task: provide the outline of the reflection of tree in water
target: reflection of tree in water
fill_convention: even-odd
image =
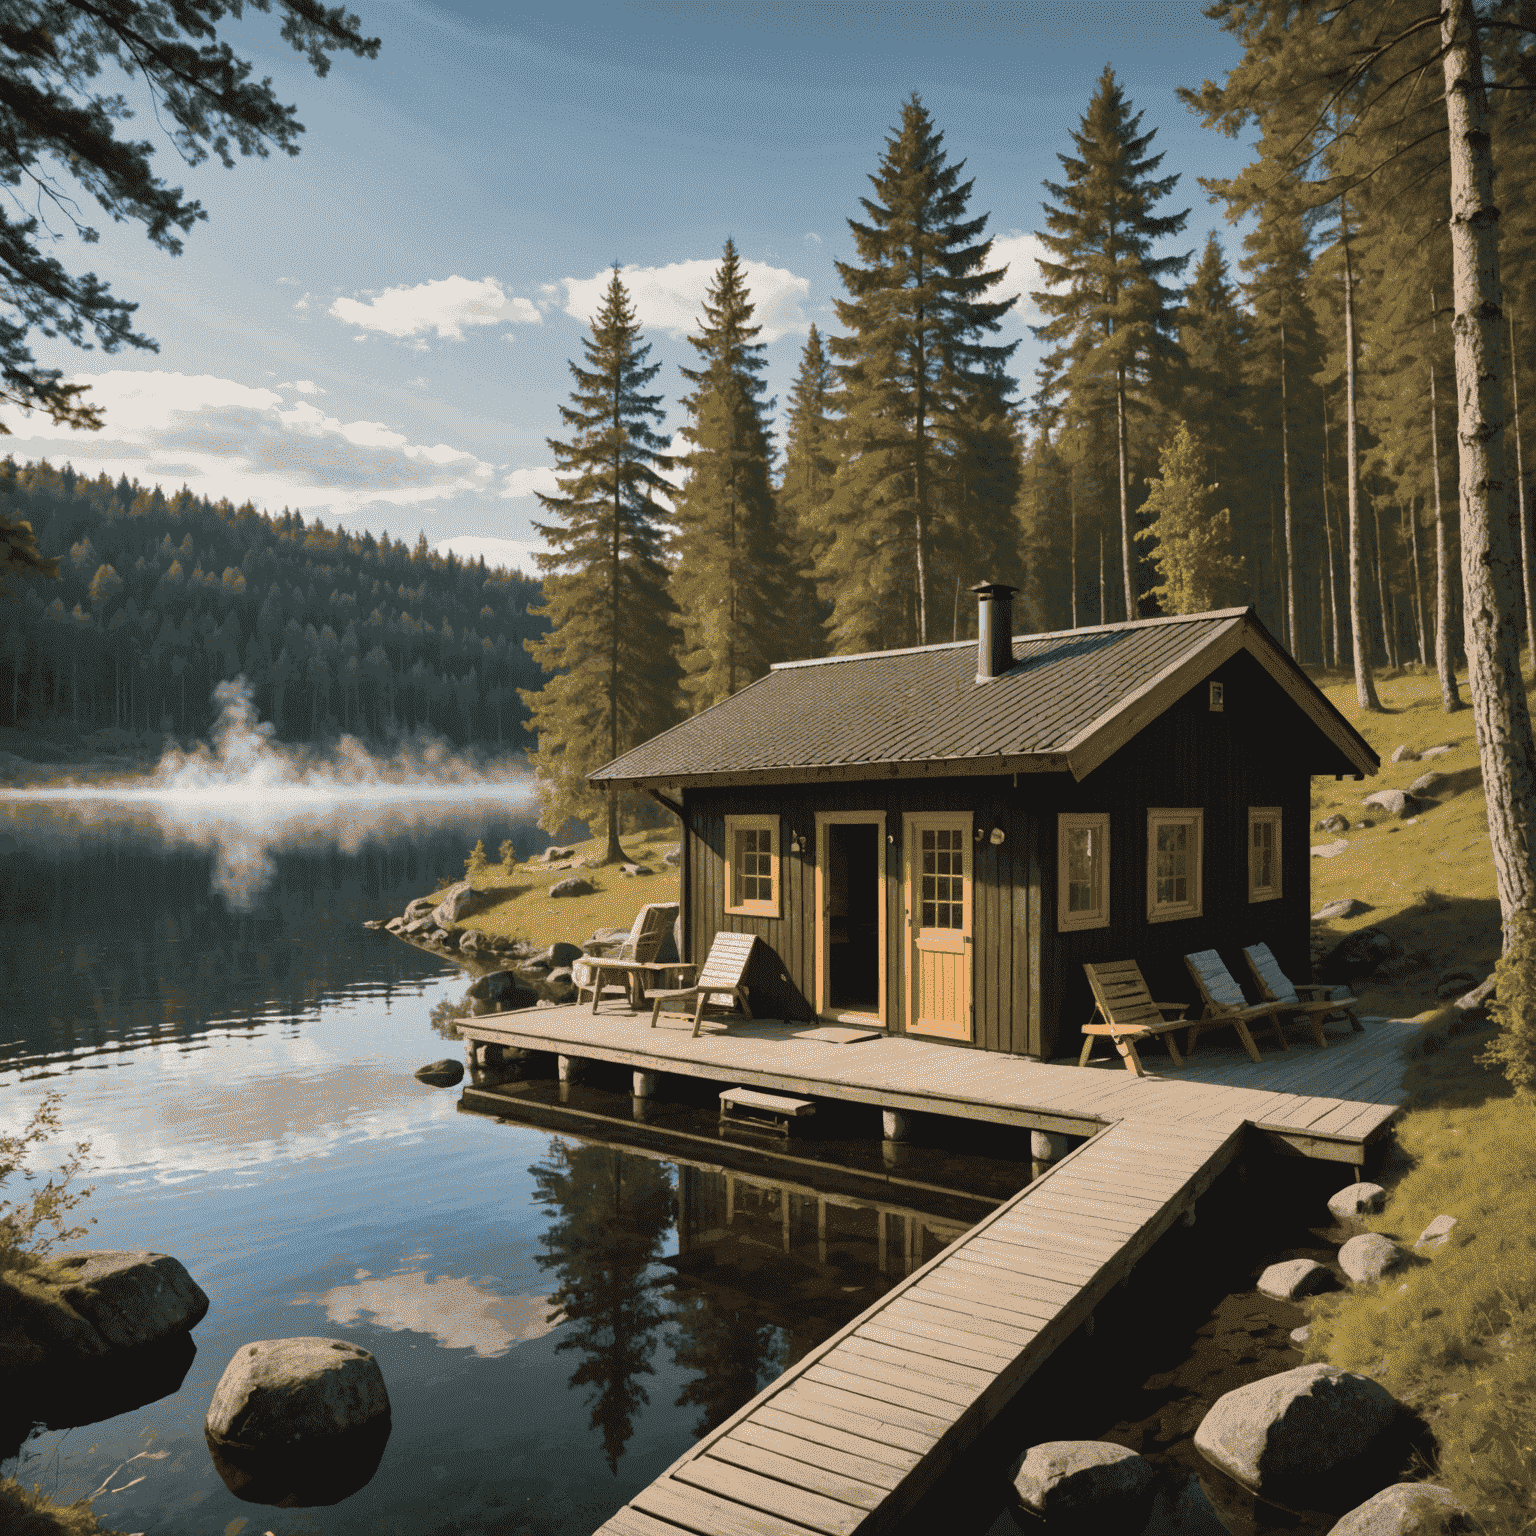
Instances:
[[[434,1005],[429,1012],[429,1021],[432,1029],[445,1039],[454,1040],[459,1039],[458,1021],[471,1013],[472,1001],[467,995],[459,1000],[445,999]]]
[[[660,1326],[669,1319],[658,1292],[667,1278],[652,1271],[674,1218],[674,1189],[664,1165],[602,1146],[573,1146],[555,1141],[546,1160],[531,1167],[537,1199],[556,1216],[543,1236],[539,1265],[559,1277],[550,1299],[554,1312],[565,1319],[557,1349],[577,1349],[584,1357],[569,1380],[572,1387],[596,1386],[589,1424],[601,1429],[607,1462],[614,1473],[630,1437],[636,1412],[650,1401],[638,1378],[654,1373],[650,1363]]]
[[[672,1351],[679,1367],[698,1373],[676,1399],[678,1407],[698,1406],[702,1411],[693,1431],[701,1437],[722,1423],[782,1371],[787,1363],[787,1338],[779,1328],[757,1318],[744,1308],[724,1306],[700,1294],[680,1299],[674,1315],[679,1334]]]

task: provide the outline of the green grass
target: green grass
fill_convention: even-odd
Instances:
[[[617,864],[595,869],[550,867],[536,862],[518,864],[508,873],[500,864],[492,862],[472,877],[473,886],[493,900],[454,928],[475,928],[489,936],[527,940],[540,948],[561,939],[581,944],[598,928],[630,928],[641,905],[678,900],[679,871],[661,864],[661,855],[680,841],[676,827],[640,831],[620,839],[628,860],[650,867],[652,874],[633,878],[621,875]],[[593,895],[549,898],[549,885],[573,877],[585,878],[594,888]],[[573,846],[575,861],[600,857],[606,848],[606,837],[562,846]],[[436,886],[430,894],[438,899],[452,882],[465,877],[458,871]]]
[[[1462,967],[1481,980],[1499,956],[1499,914],[1471,711],[1444,715],[1433,674],[1411,673],[1377,680],[1386,714],[1359,713],[1349,681],[1323,678],[1324,691],[1385,760],[1374,782],[1314,780],[1314,821],[1335,811],[1378,822],[1373,829],[1349,832],[1350,850],[1335,860],[1312,860],[1313,909],[1334,897],[1356,896],[1376,909],[1335,928],[1341,933],[1372,925],[1388,931],[1409,956],[1395,978],[1361,984],[1364,1008],[1418,1019],[1423,1030],[1410,1055],[1408,1109],[1399,1122],[1387,1210],[1363,1223],[1410,1248],[1423,1228],[1441,1213],[1459,1218],[1449,1243],[1381,1282],[1316,1299],[1307,1358],[1367,1372],[1424,1415],[1438,1439],[1438,1465],[1425,1472],[1459,1493],[1489,1536],[1529,1536],[1536,1524],[1536,1106],[1515,1097],[1502,1075],[1477,1062],[1495,1026],[1462,1027],[1456,1011],[1436,1002],[1432,986],[1440,973]],[[1404,787],[1430,767],[1448,776],[1451,791],[1412,825],[1389,822],[1359,804],[1376,787]],[[1399,742],[1417,748],[1446,741],[1454,750],[1428,763],[1385,761]]]

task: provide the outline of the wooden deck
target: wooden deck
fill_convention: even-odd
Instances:
[[[1333,1025],[1326,1052],[1298,1042],[1285,1054],[1269,1043],[1259,1064],[1209,1036],[1181,1070],[1157,1049],[1147,1052],[1148,1078],[1135,1078],[1119,1065],[1057,1066],[892,1036],[836,1045],[810,1025],[739,1022],[690,1039],[691,1019],[649,1028],[649,1017],[562,1007],[462,1021],[466,1037],[815,1097],[1079,1134],[1091,1138],[920,1268],[696,1444],[601,1528],[600,1536],[867,1536],[898,1520],[1155,1243],[1238,1154],[1251,1127],[1300,1154],[1358,1164],[1404,1100],[1402,1046],[1417,1030],[1409,1023],[1367,1018],[1361,1035]]]

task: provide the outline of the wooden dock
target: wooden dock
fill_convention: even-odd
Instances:
[[[1150,1051],[1147,1078],[1135,1078],[1118,1065],[1058,1066],[885,1035],[845,1045],[811,1024],[739,1023],[690,1039],[691,1022],[649,1027],[649,1018],[560,1007],[463,1021],[468,1038],[808,1096],[1083,1135],[1090,1138],[881,1298],[694,1446],[602,1527],[600,1536],[868,1536],[889,1526],[912,1505],[1044,1362],[1236,1157],[1253,1129],[1291,1153],[1359,1165],[1404,1100],[1402,1047],[1418,1030],[1405,1022],[1367,1018],[1362,1035],[1334,1027],[1326,1052],[1299,1042],[1286,1054],[1269,1045],[1259,1065],[1208,1037],[1182,1070]]]

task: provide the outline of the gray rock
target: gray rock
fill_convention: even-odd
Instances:
[[[1399,763],[1405,761],[1418,761],[1420,754],[1403,743],[1395,748],[1390,756],[1390,762]]]
[[[391,1409],[383,1377],[372,1354],[349,1342],[320,1336],[257,1341],[241,1346],[223,1372],[204,1421],[208,1435],[215,1441],[250,1448],[283,1445],[344,1434],[387,1418]]]
[[[1176,1492],[1166,1488],[1158,1489],[1148,1521],[1139,1536],[1229,1536],[1229,1530],[1211,1503],[1198,1477],[1192,1475],[1185,1478],[1182,1486]]]
[[[1467,1536],[1477,1528],[1468,1510],[1449,1490],[1437,1485],[1424,1483],[1400,1483],[1388,1487],[1347,1514],[1330,1529],[1329,1536]]]
[[[1291,1330],[1289,1337],[1291,1344],[1298,1349],[1305,1349],[1311,1338],[1311,1324],[1306,1324]]]
[[[583,951],[581,947],[567,941],[557,941],[545,949],[538,952],[530,958],[533,963],[540,963],[551,969],[556,969],[569,966],[582,957]]]
[[[1374,820],[1369,819],[1365,819],[1354,823],[1355,828],[1359,830],[1370,829],[1374,828],[1375,824]]]
[[[1290,1301],[1336,1288],[1338,1283],[1331,1271],[1325,1266],[1311,1259],[1300,1258],[1271,1265],[1264,1270],[1256,1284],[1260,1293],[1273,1298]]]
[[[392,933],[398,933],[406,926],[406,919],[402,916],[397,916],[390,919],[385,925],[386,930]]]
[[[406,907],[403,915],[407,923],[426,916],[431,912],[437,903],[430,897],[419,897],[412,900]]]
[[[207,1313],[210,1300],[175,1257],[146,1251],[69,1251],[44,1262],[28,1274],[30,1295],[45,1298],[35,1315],[27,1308],[24,1330],[45,1342],[86,1357],[148,1344],[195,1327]]]
[[[575,897],[593,893],[594,887],[587,879],[579,877],[572,877],[551,884],[547,892],[549,897],[554,898]]]
[[[487,936],[480,930],[471,928],[463,931],[460,937],[459,949],[461,953],[476,954],[488,946]]]
[[[1438,744],[1423,748],[1419,754],[1420,760],[1428,760],[1450,752],[1453,748],[1448,744]]]
[[[654,872],[647,866],[639,863],[626,863],[621,866],[620,872],[622,876],[631,878],[650,875]]]
[[[425,1065],[417,1069],[414,1074],[416,1079],[433,1087],[453,1087],[463,1080],[464,1072],[463,1064],[457,1060],[444,1058]]]
[[[1340,1222],[1351,1220],[1361,1215],[1378,1214],[1384,1209],[1388,1193],[1383,1186],[1373,1183],[1357,1182],[1340,1190],[1327,1200],[1329,1212]]]
[[[1373,1283],[1403,1264],[1408,1256],[1395,1242],[1380,1233],[1365,1233],[1351,1239],[1340,1248],[1338,1258],[1340,1266],[1351,1281],[1357,1284]]]
[[[1482,983],[1462,996],[1456,999],[1455,1006],[1460,1010],[1478,1017],[1485,1014],[1489,1003],[1496,998],[1496,977],[1491,973]]]
[[[1374,909],[1371,904],[1363,902],[1356,898],[1344,898],[1325,903],[1313,916],[1313,921],[1328,921],[1348,919],[1357,916]]]
[[[1316,830],[1340,833],[1347,831],[1350,825],[1348,818],[1338,813],[1334,813],[1316,823]]]
[[[1249,1490],[1263,1497],[1283,1499],[1310,1482],[1323,1480],[1368,1456],[1397,1421],[1398,1404],[1387,1390],[1371,1378],[1324,1364],[1299,1366],[1226,1393],[1213,1405],[1196,1430],[1193,1443],[1206,1460]]]
[[[1415,1243],[1415,1249],[1434,1249],[1445,1245],[1449,1240],[1451,1232],[1458,1223],[1458,1218],[1450,1215],[1439,1215],[1424,1229]]]
[[[597,929],[588,941],[581,946],[586,955],[616,957],[621,947],[629,939],[630,929]]]
[[[661,863],[668,867],[679,867],[681,860],[681,851],[680,846],[674,845],[663,852],[661,856]]]
[[[551,971],[545,980],[544,985],[546,995],[552,1000],[558,1002],[568,1001],[576,997],[577,987],[573,967],[562,967]]]
[[[1400,819],[1417,815],[1423,807],[1411,794],[1399,789],[1383,789],[1363,798],[1362,805]]]
[[[1436,771],[1429,771],[1419,777],[1408,786],[1409,794],[1416,796],[1433,796],[1440,787],[1448,782],[1446,776]]]
[[[544,863],[551,864],[563,861],[572,857],[575,852],[574,847],[559,847],[551,845],[546,848],[541,858]]]
[[[1377,927],[1366,927],[1346,937],[1325,956],[1321,963],[1324,979],[1350,981],[1370,975],[1400,953],[1398,945],[1387,933]]]
[[[1141,1530],[1151,1510],[1156,1478],[1151,1465],[1130,1449],[1100,1441],[1057,1441],[1035,1445],[1026,1452],[1013,1475],[1014,1487],[1022,1507],[1045,1519],[1051,1531],[1133,1534]]]
[[[439,926],[446,928],[451,924],[461,922],[482,904],[482,897],[466,879],[451,886],[431,914]]]
[[[414,936],[424,935],[434,930],[437,926],[430,916],[421,916],[405,922],[401,931],[407,935]]]
[[[469,986],[466,994],[472,1005],[471,1012],[481,1017],[486,1013],[530,1008],[536,1005],[538,998],[536,991],[518,978],[514,972],[503,970],[479,978]]]
[[[363,926],[367,929],[375,931],[384,930],[387,926],[387,921],[383,919],[370,919],[364,921]],[[399,921],[399,919],[391,919],[391,921]]]
[[[1310,851],[1312,857],[1333,858],[1348,850],[1349,844],[1348,839],[1340,838],[1333,842],[1322,845],[1313,845]]]

